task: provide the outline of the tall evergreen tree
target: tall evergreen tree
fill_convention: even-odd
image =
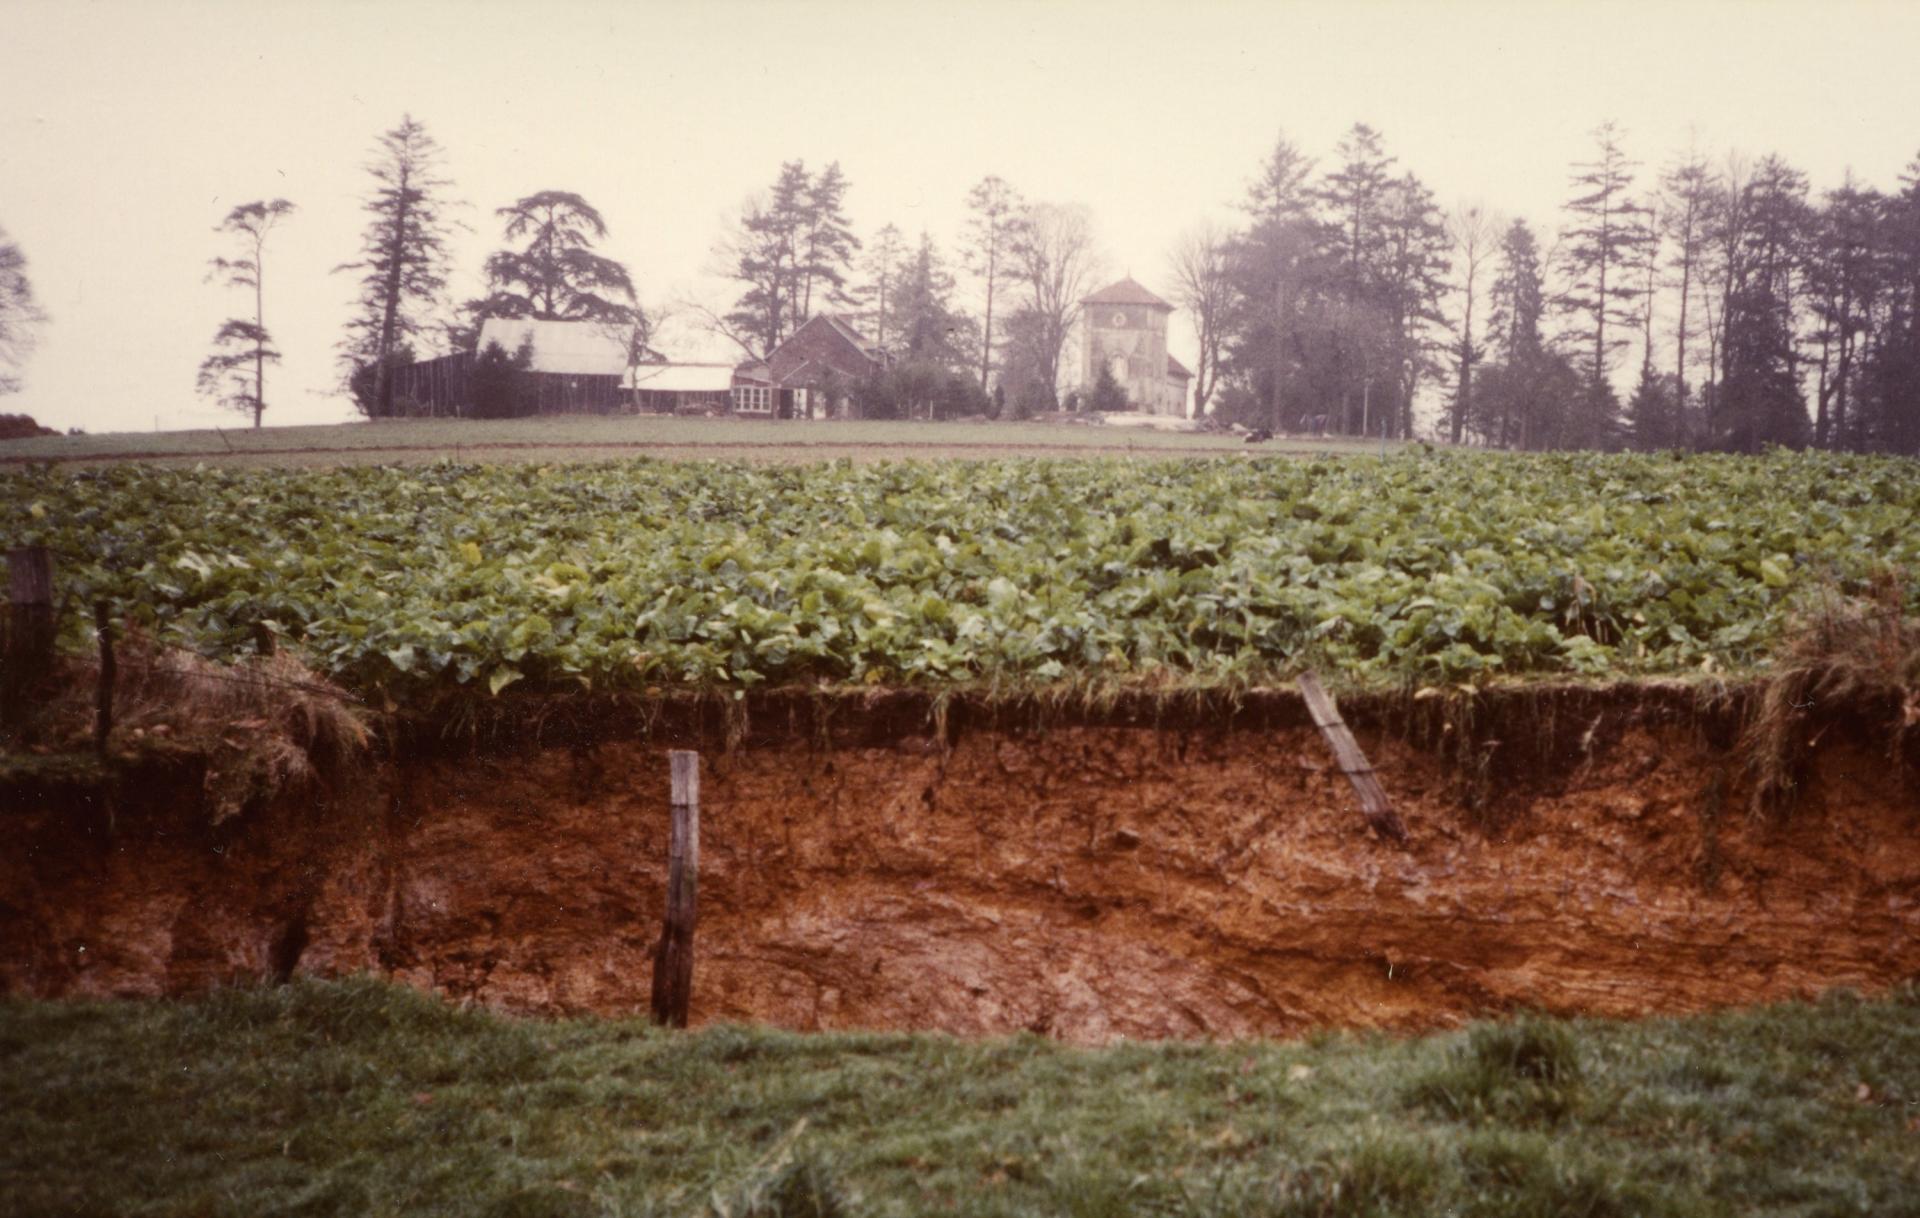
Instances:
[[[1879,322],[1865,357],[1858,417],[1849,427],[1858,444],[1888,451],[1920,456],[1920,157],[1915,158],[1901,179],[1901,190],[1884,203],[1878,241],[1881,294]]]
[[[853,304],[847,292],[847,276],[861,244],[853,232],[844,210],[845,197],[849,184],[837,162],[833,162],[808,181],[802,196],[795,269],[798,281],[790,327],[796,329],[817,312],[817,305],[836,310]]]
[[[1292,420],[1322,414],[1314,376],[1317,332],[1306,325],[1330,283],[1321,226],[1314,215],[1314,195],[1308,184],[1312,163],[1298,147],[1282,135],[1264,161],[1244,203],[1247,227],[1229,241],[1225,253],[1229,291],[1223,321],[1221,360],[1223,377],[1232,384],[1222,403],[1229,408],[1237,398],[1249,420],[1278,431]]]
[[[893,310],[897,301],[902,264],[908,256],[903,234],[896,225],[889,223],[880,228],[867,248],[862,264],[863,280],[855,296],[856,303],[867,322],[869,335],[875,344],[885,349],[891,349],[891,343],[897,336],[891,329]]]
[[[360,259],[337,266],[336,271],[360,271],[360,291],[341,348],[349,381],[355,369],[370,365],[374,370],[369,397],[355,396],[356,405],[372,418],[392,413],[391,371],[395,349],[420,337],[429,323],[429,315],[444,289],[449,225],[445,192],[451,183],[442,175],[443,150],[409,114],[378,140],[374,156],[365,167],[375,184],[363,207],[370,218],[363,234]]]
[[[1373,433],[1375,388],[1398,387],[1397,369],[1402,354],[1394,349],[1400,336],[1389,315],[1395,306],[1384,283],[1387,249],[1387,214],[1395,193],[1394,158],[1385,154],[1381,134],[1366,124],[1356,123],[1336,148],[1337,167],[1325,175],[1317,194],[1326,213],[1326,235],[1338,314],[1330,331],[1335,340],[1336,374],[1339,378],[1341,431]]]
[[[1659,234],[1672,253],[1668,268],[1677,278],[1674,375],[1676,389],[1679,433],[1675,443],[1691,444],[1702,429],[1693,423],[1687,351],[1697,324],[1693,307],[1706,252],[1708,222],[1716,190],[1714,176],[1703,158],[1691,153],[1671,167],[1661,179],[1658,209]]]
[[[1608,121],[1594,131],[1595,159],[1573,165],[1573,196],[1562,206],[1569,219],[1562,235],[1567,285],[1558,302],[1573,328],[1574,338],[1587,349],[1588,414],[1578,422],[1577,444],[1599,446],[1609,443],[1617,426],[1617,400],[1608,381],[1613,354],[1628,341],[1635,315],[1632,307],[1645,288],[1630,272],[1644,259],[1651,236],[1646,208],[1630,196],[1634,164],[1622,151],[1616,126]]]
[[[928,233],[922,233],[914,254],[901,265],[889,329],[898,336],[903,357],[910,362],[934,364],[952,371],[971,368],[975,338],[972,320],[955,308],[953,301],[955,282]]]
[[[1407,439],[1413,436],[1414,402],[1420,378],[1436,370],[1438,345],[1432,337],[1445,322],[1440,308],[1449,264],[1447,231],[1431,192],[1410,172],[1391,183],[1381,215],[1382,257],[1377,293],[1384,313],[1390,412],[1383,421],[1391,435]]]
[[[1814,324],[1812,338],[1818,345],[1814,443],[1821,447],[1847,448],[1855,443],[1850,408],[1856,399],[1861,347],[1871,331],[1879,289],[1879,238],[1887,201],[1877,192],[1856,187],[1850,174],[1841,187],[1827,193],[1825,204],[1813,217],[1807,253],[1807,297]]]
[[[803,161],[784,162],[771,190],[765,196],[748,199],[736,231],[730,234],[720,249],[730,276],[745,286],[732,308],[720,321],[727,334],[752,354],[764,358],[791,332],[801,286],[800,251],[805,234],[810,181]]]
[[[980,364],[980,384],[983,391],[987,389],[992,372],[995,343],[994,314],[996,295],[1009,270],[1011,247],[1016,238],[1022,207],[1018,193],[1001,178],[990,174],[974,186],[967,198],[969,215],[963,252],[966,268],[980,279],[984,300],[984,317],[981,325]]]
[[[1724,304],[1722,370],[1714,441],[1734,451],[1757,451],[1766,444],[1801,445],[1808,439],[1809,423],[1800,383],[1795,329],[1795,294],[1803,257],[1807,220],[1805,176],[1772,155],[1760,161],[1742,191],[1739,231],[1731,237],[1736,269]]]
[[[228,318],[215,335],[213,351],[201,362],[196,386],[201,394],[216,397],[222,405],[251,416],[253,426],[259,429],[266,406],[264,392],[266,365],[280,362],[264,318],[265,246],[270,231],[296,208],[285,199],[249,202],[234,207],[214,231],[232,238],[238,247],[235,258],[213,258],[209,278],[220,280],[225,287],[249,290],[253,298],[253,318]]]

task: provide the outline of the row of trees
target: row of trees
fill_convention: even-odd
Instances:
[[[1010,408],[1019,416],[1053,407],[1063,347],[1081,297],[1091,288],[1097,261],[1090,216],[1084,207],[1030,202],[999,176],[986,176],[967,195],[967,225],[958,250],[958,264],[978,285],[982,309],[977,315],[959,303],[955,262],[925,230],[912,239],[892,222],[882,225],[867,243],[856,237],[844,209],[849,182],[836,162],[815,173],[798,160],[784,164],[768,190],[749,199],[716,248],[718,270],[740,286],[730,309],[699,309],[709,328],[752,358],[764,358],[816,311],[840,311],[856,318],[872,341],[891,352],[902,366],[871,393],[865,409],[883,414],[910,413],[923,406],[935,414]]]
[[[1573,166],[1558,230],[1549,235],[1476,204],[1442,212],[1430,190],[1387,152],[1380,133],[1356,124],[1324,169],[1284,138],[1262,164],[1234,225],[1196,227],[1173,252],[1168,285],[1199,335],[1194,387],[1199,408],[1261,426],[1410,437],[1419,400],[1440,401],[1443,438],[1503,447],[1707,447],[1749,451],[1770,443],[1920,452],[1920,159],[1889,193],[1848,181],[1815,197],[1803,173],[1779,159],[1682,157],[1646,183],[1611,124],[1596,131],[1592,155]],[[741,288],[730,309],[704,312],[715,331],[762,357],[816,311],[849,311],[910,369],[895,380],[961,410],[990,401],[1015,416],[1053,408],[1066,337],[1099,265],[1086,208],[1029,201],[1000,177],[986,177],[967,196],[967,225],[953,255],[888,223],[863,243],[846,214],[849,181],[836,163],[816,171],[795,160],[747,205],[720,245],[722,268]],[[468,349],[486,317],[587,319],[618,327],[643,349],[650,330],[627,269],[595,249],[608,233],[603,216],[577,193],[541,190],[497,210],[503,246],[484,261],[485,290],[449,322],[443,313],[454,203],[439,145],[408,116],[375,144],[361,250],[337,270],[354,275],[358,294],[340,348],[345,377],[366,414],[395,412],[390,371],[428,345]],[[248,307],[222,322],[199,374],[200,390],[260,422],[276,351],[265,313],[268,239],[297,209],[277,198],[234,207],[215,230],[230,244],[208,277],[245,296]],[[0,390],[11,389],[40,320],[18,247],[0,235]],[[960,304],[960,275],[972,276],[977,312]],[[962,375],[978,392],[952,389]]]
[[[1199,334],[1196,395],[1228,417],[1279,428],[1410,436],[1422,388],[1442,400],[1441,437],[1508,448],[1713,448],[1748,452],[1772,444],[1920,451],[1920,161],[1890,196],[1848,182],[1815,200],[1802,173],[1775,157],[1714,167],[1697,154],[1680,158],[1643,192],[1615,127],[1597,129],[1592,156],[1571,166],[1569,196],[1550,247],[1525,220],[1502,221],[1481,204],[1443,212],[1416,176],[1396,170],[1378,132],[1356,124],[1324,173],[1284,138],[1260,169],[1237,228],[1198,227],[1179,244],[1171,261],[1176,294]],[[1638,351],[1637,378],[1624,402],[1615,386],[1625,355]]]
[[[483,295],[467,302],[451,321],[444,314],[454,202],[443,169],[443,151],[422,124],[409,116],[380,136],[365,168],[372,182],[363,206],[368,218],[358,256],[335,269],[356,276],[357,296],[339,348],[344,379],[359,408],[370,417],[393,415],[405,407],[395,401],[392,371],[413,362],[434,331],[450,350],[471,350],[486,318],[589,320],[617,329],[635,349],[645,348],[649,329],[627,268],[594,249],[609,231],[602,214],[577,193],[551,190],[536,192],[497,210],[505,245],[485,259]],[[237,205],[215,230],[233,243],[233,256],[213,258],[209,278],[251,295],[251,313],[223,321],[198,372],[199,392],[249,416],[257,428],[266,409],[266,369],[281,360],[264,315],[267,236],[297,209],[285,199]],[[501,357],[526,363],[526,351]]]
[[[1415,434],[1417,403],[1438,401],[1440,438],[1508,448],[1713,448],[1746,451],[1777,444],[1920,451],[1920,160],[1888,195],[1849,182],[1814,199],[1803,174],[1776,157],[1714,165],[1689,153],[1646,184],[1611,123],[1596,130],[1591,155],[1572,165],[1558,229],[1548,234],[1475,203],[1443,211],[1430,189],[1388,152],[1380,132],[1355,124],[1324,168],[1284,138],[1260,167],[1234,226],[1199,225],[1172,251],[1167,284],[1197,333],[1196,408],[1259,426],[1405,437]],[[988,176],[970,192],[957,266],[973,277],[978,313],[960,306],[953,264],[925,231],[915,241],[887,223],[863,246],[844,212],[849,183],[837,164],[813,174],[799,161],[783,165],[769,192],[750,200],[719,248],[721,268],[742,286],[732,310],[706,313],[714,331],[762,357],[816,310],[854,313],[873,339],[908,362],[971,375],[1016,415],[1053,408],[1066,336],[1098,264],[1085,208],[1029,203],[1003,179]]]

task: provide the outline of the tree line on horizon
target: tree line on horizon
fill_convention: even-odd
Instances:
[[[1849,179],[1820,194],[1780,156],[1712,162],[1690,150],[1645,181],[1612,123],[1594,131],[1592,153],[1569,167],[1569,193],[1550,232],[1476,202],[1445,210],[1367,124],[1354,124],[1324,166],[1283,136],[1260,164],[1231,224],[1199,223],[1170,251],[1165,280],[1196,331],[1195,412],[1278,430],[1414,438],[1422,403],[1438,403],[1438,439],[1503,448],[1757,449],[1775,444],[1920,453],[1920,157],[1884,192]],[[952,252],[889,221],[862,241],[845,211],[850,184],[837,162],[813,171],[793,160],[723,228],[712,269],[736,285],[731,303],[676,305],[751,359],[764,358],[815,312],[843,312],[894,357],[888,384],[867,388],[880,414],[923,399],[931,411],[1023,417],[1056,408],[1068,334],[1103,265],[1085,205],[1028,200],[1000,176],[987,175],[967,195],[965,226]],[[343,382],[368,417],[395,413],[392,370],[435,350],[470,350],[488,317],[599,321],[624,333],[635,359],[650,359],[653,326],[626,267],[596,249],[609,232],[602,213],[577,193],[542,189],[497,209],[502,245],[483,261],[483,294],[450,311],[446,301],[453,202],[439,144],[408,115],[373,147],[360,251],[335,270],[355,276],[356,298],[338,348]],[[280,198],[235,206],[215,229],[231,246],[207,277],[247,296],[249,307],[221,324],[196,380],[200,392],[261,422],[268,369],[280,360],[266,321],[266,244],[297,208]],[[41,323],[20,248],[0,233],[0,393],[14,388]],[[979,309],[960,301],[963,274]]]

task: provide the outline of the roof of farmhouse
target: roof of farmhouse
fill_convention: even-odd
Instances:
[[[1128,276],[1085,297],[1082,304],[1145,305],[1171,310],[1173,306]]]
[[[490,318],[483,322],[476,349],[483,352],[490,343],[496,343],[511,354],[530,338],[532,343],[532,372],[571,375],[625,376],[628,366],[628,328],[596,322]]]
[[[703,363],[668,363],[664,364],[636,364],[632,370],[634,388],[644,391],[673,392],[724,392],[730,389],[734,373],[734,365]]]

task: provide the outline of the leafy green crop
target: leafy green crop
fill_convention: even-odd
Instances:
[[[1763,661],[1793,593],[1814,577],[1853,590],[1882,569],[1920,561],[1920,465],[1895,459],[1778,454],[1763,458],[1408,454],[1383,460],[1114,462],[1022,461],[773,467],[635,462],[615,465],[365,468],[309,472],[113,469],[0,474],[0,536],[52,545],[63,596],[106,596],[161,637],[217,656],[240,649],[265,620],[348,686],[402,698],[451,683],[499,693],[512,685],[739,687],[768,683],[1043,682],[1068,676],[1244,680],[1275,676],[1312,661],[1355,679],[1458,681],[1499,673],[1629,674],[1749,668]]]

